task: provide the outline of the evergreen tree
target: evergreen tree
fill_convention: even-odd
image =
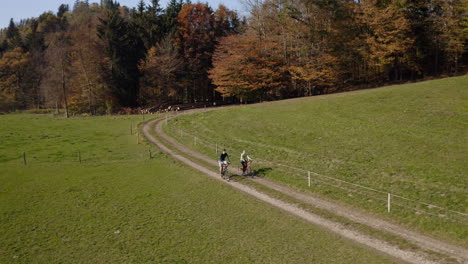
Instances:
[[[6,31],[6,39],[8,44],[8,48],[12,49],[17,47],[21,47],[23,46],[20,34],[18,29],[12,18],[11,19],[9,25]]]
[[[153,46],[161,40],[163,36],[161,29],[161,12],[162,10],[159,6],[159,1],[155,0],[151,2],[153,3],[147,7],[143,0],[141,0],[137,6],[137,7],[132,10],[131,15],[131,21],[132,25],[135,29],[137,31],[138,35],[143,42],[145,46],[145,51],[149,50]]]
[[[175,33],[177,29],[177,21],[178,15],[183,5],[183,0],[171,0],[168,4],[162,15],[162,19],[161,17],[162,23],[162,31],[164,35],[167,35],[171,33]]]
[[[139,89],[139,81],[140,73],[138,67],[138,63],[145,55],[145,51],[143,43],[130,23],[123,19],[119,12],[118,4],[116,4],[112,1],[106,1],[106,14],[104,18],[100,19],[100,23],[98,26],[98,36],[104,43],[106,56],[109,60],[109,69],[111,77],[111,86],[116,96],[119,100],[122,106],[133,107],[137,106],[137,100]]]
[[[159,0],[152,0],[150,5],[148,7],[146,12],[147,16],[146,15],[149,26],[148,29],[149,34],[149,38],[150,44],[154,45],[159,42],[165,37],[164,33],[162,29],[162,13],[163,9],[161,8],[159,4]]]
[[[65,4],[61,4],[58,9],[57,16],[57,17],[62,18],[65,14],[65,13],[69,12],[69,6]]]
[[[25,39],[24,43],[26,51],[31,51],[35,50],[40,51],[44,51],[46,47],[45,46],[44,34],[40,32],[38,32],[39,23],[37,19],[31,19],[28,24],[28,29],[29,29],[26,35],[25,34]]]
[[[0,42],[0,58],[3,54],[3,53],[7,51],[8,49],[8,44],[6,40],[6,39]]]

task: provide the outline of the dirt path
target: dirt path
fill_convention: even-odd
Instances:
[[[456,247],[423,235],[405,229],[401,227],[376,218],[368,214],[340,205],[301,193],[292,189],[262,178],[256,178],[254,181],[271,189],[279,192],[320,209],[323,209],[356,222],[397,235],[416,244],[422,248],[447,255],[457,259],[461,263],[468,263],[468,251],[462,248]],[[282,201],[272,197],[253,188],[238,182],[223,182],[271,205],[283,210],[352,240],[370,247],[402,260],[412,263],[437,263],[421,253],[401,249],[384,241],[374,238],[351,229],[340,223],[334,222],[300,208],[293,204]],[[164,152],[172,156],[182,162],[217,180],[222,181],[217,172],[211,169],[197,163],[181,155],[167,147],[163,144],[168,144],[187,155],[209,163],[207,164],[217,165],[217,161],[186,147],[165,134],[162,130],[163,120],[154,120],[144,125],[143,132],[147,138]],[[156,133],[164,142],[164,143],[152,136],[149,132],[153,126]],[[186,113],[205,111],[211,109],[197,109]]]

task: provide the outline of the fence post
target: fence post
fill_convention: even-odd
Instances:
[[[26,152],[23,152],[23,161],[24,165],[27,165],[26,154]]]
[[[167,125],[167,121],[168,119],[166,114],[165,121],[166,126]]]
[[[197,145],[197,139],[194,135],[194,145]]]
[[[388,212],[390,212],[391,208],[391,195],[392,194],[388,193],[388,200],[387,204]]]
[[[139,141],[140,136],[139,138],[139,132],[137,132],[137,144],[141,143]]]
[[[149,155],[149,159],[153,158],[152,157],[151,149],[150,148],[148,149]]]
[[[311,180],[310,171],[308,171],[308,186],[311,187]]]
[[[133,135],[133,121],[130,126],[130,135]]]
[[[79,150],[78,152],[78,158],[80,164],[81,162],[81,155]]]

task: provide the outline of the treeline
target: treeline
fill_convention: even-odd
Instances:
[[[93,114],[111,113],[123,107],[152,106],[165,103],[212,102],[218,97],[208,76],[208,71],[212,66],[211,58],[218,39],[229,34],[235,34],[242,24],[236,13],[221,5],[215,10],[204,4],[192,4],[187,1],[171,0],[165,8],[161,8],[158,0],[153,0],[147,5],[141,0],[137,7],[130,9],[113,0],[103,0],[99,4],[86,1],[76,1],[72,9],[67,5],[61,5],[56,13],[47,12],[36,18],[24,20],[17,24],[11,19],[9,26],[0,32],[0,111],[8,111],[32,108],[64,108],[67,112],[85,112]]]
[[[237,13],[221,5],[215,10],[205,4],[172,0],[164,9],[154,0],[147,5],[142,0],[137,7],[131,9],[111,0],[103,0],[98,4],[77,0],[73,7],[61,5],[56,13],[45,13],[37,18],[24,20],[17,24],[12,20],[9,27],[0,31],[0,111],[35,108],[64,108],[68,111],[96,114],[111,113],[123,107],[143,107],[158,106],[170,103],[212,103],[223,99],[232,102],[254,102],[328,93],[350,88],[354,89],[422,78],[461,74],[467,70],[468,25],[467,12],[467,0],[293,0],[246,0],[251,12],[249,18],[241,19]]]
[[[251,101],[266,100],[328,93],[349,88],[356,89],[391,83],[444,75],[449,76],[463,73],[467,71],[468,23],[468,1],[464,0],[308,0],[246,0],[250,4],[251,14],[248,28],[243,34],[230,36],[223,39],[214,55],[214,67],[210,72],[217,91],[225,95]]]

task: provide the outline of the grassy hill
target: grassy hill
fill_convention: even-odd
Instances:
[[[44,115],[21,115],[0,115],[0,263],[361,263],[398,263],[393,260],[322,230],[240,193],[195,171],[184,167],[151,147],[152,159],[150,159],[147,144],[137,144],[136,134],[130,135],[130,126],[142,120],[142,116],[127,116],[62,119]],[[27,166],[23,165],[23,152],[26,152]],[[78,150],[81,156],[82,164],[78,159]]]
[[[165,128],[173,137],[216,159],[215,146],[226,147],[236,161],[243,148],[256,160],[254,164],[263,176],[320,195],[351,204],[437,236],[468,246],[467,217],[450,211],[468,213],[467,177],[468,165],[467,125],[468,121],[468,76],[459,77],[338,94],[251,105],[177,117],[169,122]],[[407,200],[394,196],[392,213],[386,213],[387,192],[411,199]],[[326,176],[382,191],[382,193],[371,191],[332,179]],[[307,188],[306,170],[312,171],[313,187]],[[432,205],[449,209],[440,209]]]

